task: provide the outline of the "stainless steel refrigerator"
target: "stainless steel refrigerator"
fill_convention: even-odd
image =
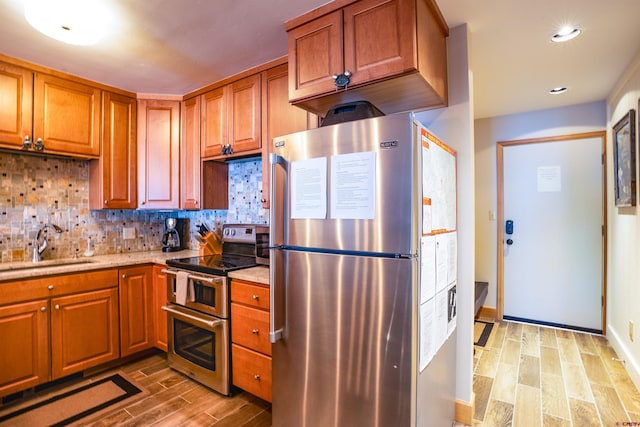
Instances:
[[[273,344],[273,427],[385,426],[450,426],[454,417],[455,363],[455,330],[451,332],[424,369],[420,365],[420,328],[419,309],[421,270],[420,248],[423,231],[423,151],[421,139],[425,129],[408,113],[348,122],[275,138],[271,158],[270,262],[271,286],[271,340]]]

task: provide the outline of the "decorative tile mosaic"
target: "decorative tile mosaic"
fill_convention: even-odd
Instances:
[[[0,248],[1,262],[22,261],[31,260],[34,241],[40,228],[46,223],[57,224],[64,231],[58,234],[47,228],[48,249],[43,253],[43,259],[67,258],[85,252],[90,238],[94,254],[98,255],[155,250],[160,250],[165,218],[171,216],[189,219],[190,235],[187,244],[193,249],[200,247],[194,236],[198,225],[203,222],[211,228],[223,223],[268,223],[268,211],[261,208],[261,161],[257,159],[229,162],[229,210],[178,211],[106,210],[90,211],[88,207],[89,189],[89,163],[85,160],[37,156],[6,152],[0,152]],[[136,228],[135,239],[123,239],[123,227]]]

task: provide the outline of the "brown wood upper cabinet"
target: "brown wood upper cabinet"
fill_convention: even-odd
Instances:
[[[0,146],[4,148],[17,149],[22,149],[24,140],[26,136],[32,137],[33,97],[33,72],[27,69],[6,63],[0,62],[0,104]]]
[[[95,157],[100,156],[100,144],[101,90],[84,84],[44,74],[35,73],[34,87],[33,146],[35,150],[39,150],[38,139],[42,138],[43,152],[78,156]]]
[[[261,112],[260,107],[261,103],[260,74],[254,74],[210,91],[202,95],[201,122],[201,147],[202,159],[223,159],[238,156],[245,156],[253,154],[260,154],[261,142]]]
[[[286,63],[267,70],[262,73],[262,135],[263,139],[262,150],[262,196],[261,201],[264,209],[269,208],[270,204],[269,196],[270,174],[269,154],[272,152],[273,138],[316,127],[317,123],[317,117],[300,108],[291,105],[288,101],[288,67]]]
[[[342,0],[330,3],[291,21],[286,24],[289,41],[289,98],[292,103],[320,115],[324,115],[330,107],[340,103],[364,99],[370,101],[386,114],[397,112],[447,106],[447,89],[446,40],[448,28],[434,0]],[[346,74],[350,72],[350,82],[346,89],[335,90],[334,75]]]
[[[138,100],[138,204],[140,209],[179,209],[180,161],[180,101],[168,100]]]
[[[100,122],[101,110],[100,89],[82,83],[32,71],[18,66],[0,63],[0,93],[2,101],[0,108],[0,145],[6,148],[21,149],[30,151],[86,158],[98,158],[100,154]]]
[[[193,210],[201,209],[201,181],[202,177],[201,170],[200,135],[200,110],[201,100],[198,96],[182,102],[182,118],[181,125],[182,131],[181,154],[180,169],[181,167],[180,180],[180,209]]]
[[[90,161],[90,181],[89,204],[90,209],[137,209],[137,142],[136,133],[137,117],[136,98],[103,91],[103,130],[101,155],[99,159]]]

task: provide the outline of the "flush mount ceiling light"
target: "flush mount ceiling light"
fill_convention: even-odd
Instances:
[[[577,28],[569,26],[564,26],[555,34],[551,37],[551,41],[558,43],[565,42],[571,40],[575,38],[581,34],[581,30]]]
[[[110,16],[109,10],[102,0],[25,0],[25,17],[29,24],[42,33],[50,37],[63,42],[76,45],[89,45],[97,43],[105,34],[109,24]]]
[[[566,87],[556,87],[550,90],[549,91],[550,94],[560,94],[565,92],[569,89]]]

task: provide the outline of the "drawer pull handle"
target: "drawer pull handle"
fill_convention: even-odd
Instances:
[[[45,312],[46,310],[46,306],[45,308],[44,306],[40,308],[41,313],[42,312]]]
[[[252,334],[258,335],[257,334],[259,333],[259,329],[254,329],[252,330]]]
[[[52,285],[48,285],[48,290],[53,290],[54,288],[54,286]]]
[[[261,380],[259,379],[261,379],[259,374],[254,374],[254,380],[259,381]]]
[[[255,301],[258,301],[259,300],[259,296],[257,295],[252,295],[252,299]]]

